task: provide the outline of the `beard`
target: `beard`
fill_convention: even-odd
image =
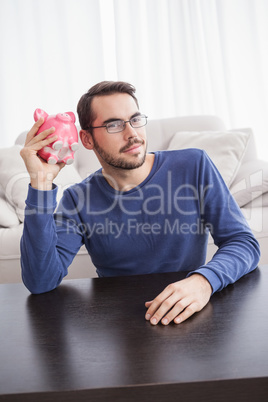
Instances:
[[[127,161],[122,157],[117,157],[117,158],[113,156],[107,152],[101,147],[100,146],[96,140],[95,138],[94,141],[94,146],[95,150],[102,160],[107,164],[115,168],[129,170],[138,168],[144,164],[146,157],[147,146],[141,158],[138,158],[138,154],[134,154],[131,156],[135,157],[135,159],[131,161]],[[128,142],[128,144],[122,148],[121,148],[119,152],[122,153],[126,150],[128,149],[135,144],[139,144],[143,145],[145,140],[141,140],[135,139],[133,140]]]

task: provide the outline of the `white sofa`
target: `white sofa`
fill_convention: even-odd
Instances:
[[[149,144],[149,151],[195,147],[205,149],[221,172],[223,177],[240,206],[261,246],[261,264],[268,264],[268,162],[258,160],[252,129],[227,130],[222,120],[215,116],[186,116],[155,120],[149,120],[146,128]],[[19,245],[23,227],[23,214],[29,179],[19,152],[25,140],[26,132],[23,132],[17,139],[13,147],[0,149],[0,283],[20,282],[20,249]],[[79,181],[100,167],[99,163],[93,152],[87,150],[81,145],[75,156],[75,161],[73,165],[67,166],[61,171],[57,179],[57,183],[59,187],[59,197],[67,186]],[[82,247],[69,269],[68,278],[96,277],[95,269],[84,247]],[[208,248],[207,259],[210,259],[217,249],[210,238]]]

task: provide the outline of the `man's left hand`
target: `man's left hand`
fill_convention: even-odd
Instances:
[[[211,285],[205,277],[199,274],[194,274],[187,278],[171,284],[166,287],[154,300],[146,302],[145,305],[148,309],[145,316],[146,320],[150,320],[151,324],[156,325],[160,320],[163,325],[167,325],[173,321],[178,324],[184,321],[197,312],[203,309],[208,302],[212,293]]]

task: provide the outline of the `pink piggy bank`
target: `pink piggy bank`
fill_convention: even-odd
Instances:
[[[55,115],[49,115],[41,109],[36,109],[34,113],[34,120],[36,121],[43,116],[44,122],[38,131],[36,135],[43,131],[52,127],[55,127],[55,132],[47,137],[50,137],[55,134],[59,137],[56,141],[41,149],[38,153],[48,164],[55,164],[61,162],[63,162],[68,165],[73,163],[74,159],[74,153],[78,148],[78,133],[75,124],[75,117],[74,113],[70,112],[64,113],[59,113]]]

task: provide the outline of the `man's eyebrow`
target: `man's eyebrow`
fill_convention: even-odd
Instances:
[[[106,120],[101,124],[104,125],[105,125],[111,122],[120,120],[122,119],[116,118],[111,118]]]
[[[141,114],[139,111],[135,113],[129,118],[131,119],[137,116],[140,116]]]
[[[119,120],[123,120],[119,118],[110,118],[106,120],[101,124],[104,125],[105,125],[111,122],[117,121]],[[139,112],[134,113],[130,118],[129,120],[133,118],[134,117],[141,115],[142,114],[138,111]]]

